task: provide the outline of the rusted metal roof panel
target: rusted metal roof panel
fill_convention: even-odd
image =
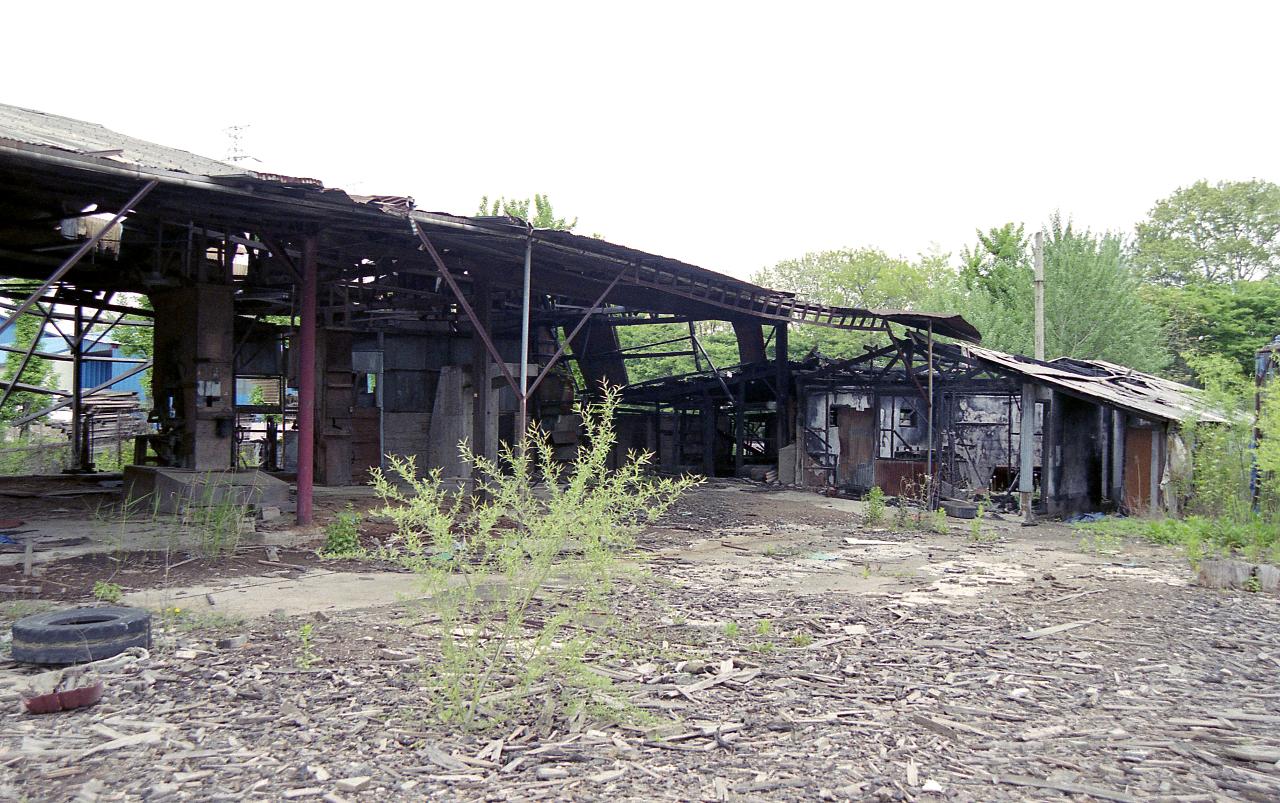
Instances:
[[[239,191],[242,202],[286,217],[293,210],[323,217],[344,229],[385,230],[404,220],[404,236],[417,248],[408,225],[409,216],[431,235],[449,239],[451,248],[522,260],[526,236],[572,281],[609,283],[621,270],[630,271],[616,293],[643,301],[636,309],[659,298],[671,302],[651,307],[661,312],[663,306],[693,310],[704,317],[745,318],[847,329],[879,328],[884,320],[919,329],[931,328],[938,335],[977,343],[980,333],[959,315],[897,310],[873,310],[822,305],[674,259],[566,231],[530,230],[525,222],[511,217],[467,217],[417,210],[412,197],[384,195],[350,195],[337,188],[326,188],[319,180],[263,173],[120,134],[100,125],[17,107],[0,105],[0,148],[11,158],[35,158],[40,153],[57,152],[75,160],[75,168],[103,173],[123,168],[155,176],[163,182],[178,179],[192,192]]]
[[[182,150],[160,145],[118,133],[100,125],[33,110],[0,104],[0,139],[52,148],[82,155],[92,156],[116,163],[212,177],[250,174],[244,168],[205,157]]]
[[[1144,417],[1168,421],[1199,421],[1226,423],[1227,414],[1210,403],[1202,391],[1167,379],[1104,361],[1063,358],[1047,362],[1040,362],[1028,357],[1009,354],[978,346],[966,345],[957,347],[967,356],[995,367],[1070,393],[1124,409]]]

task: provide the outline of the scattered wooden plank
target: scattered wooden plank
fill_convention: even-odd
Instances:
[[[1025,787],[1047,789],[1064,793],[1088,795],[1099,799],[1113,801],[1117,803],[1138,803],[1139,798],[1127,794],[1089,785],[1066,782],[1054,782],[1021,775],[996,775],[995,780],[999,783]]]
[[[1095,619],[1089,619],[1055,625],[1023,633],[1017,634],[1018,639],[1031,640],[1047,636],[1054,635],[1072,630],[1081,627],[1093,624],[1098,620]]]

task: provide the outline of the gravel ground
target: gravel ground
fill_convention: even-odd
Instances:
[[[429,619],[405,605],[302,617],[172,622],[150,653],[101,670],[107,696],[93,708],[42,716],[18,715],[20,692],[34,681],[30,668],[0,665],[0,704],[13,713],[0,722],[0,800],[422,800],[595,799],[628,800],[1029,800],[1280,800],[1280,601],[1271,596],[1197,588],[1176,554],[1134,544],[1115,555],[1089,554],[1060,524],[1024,529],[996,520],[976,535],[962,522],[944,535],[862,529],[850,502],[724,483],[697,490],[640,542],[651,579],[620,588],[616,601],[629,641],[591,656],[591,667],[612,683],[601,695],[638,713],[623,723],[584,712],[567,720],[549,705],[474,735],[434,725],[418,674],[437,648]],[[300,631],[308,623],[314,661],[302,669]],[[247,635],[245,645],[219,648],[219,640]],[[548,686],[535,700],[556,700],[559,689]]]

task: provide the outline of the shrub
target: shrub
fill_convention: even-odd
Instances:
[[[616,471],[608,468],[616,439],[612,424],[618,394],[609,390],[599,407],[579,407],[587,437],[575,460],[566,466],[556,461],[550,439],[535,426],[530,428],[523,448],[503,448],[499,463],[460,447],[463,460],[473,469],[473,494],[452,493],[443,486],[438,469],[420,475],[413,458],[390,458],[389,473],[374,470],[373,486],[385,506],[380,512],[395,524],[395,533],[381,554],[421,574],[430,593],[425,605],[438,617],[441,658],[424,669],[423,679],[439,720],[467,728],[489,725],[535,705],[534,688],[559,688],[564,708],[576,710],[595,702],[616,707],[619,702],[603,693],[607,681],[585,669],[585,655],[609,637],[608,616],[611,583],[622,568],[616,557],[632,548],[635,528],[657,518],[695,481],[691,479],[655,479],[644,472],[651,455],[631,454]]]
[[[93,597],[100,602],[111,604],[118,603],[122,597],[123,591],[122,587],[116,583],[100,580],[96,580],[92,590]]]
[[[873,486],[867,494],[866,501],[865,523],[869,526],[875,527],[882,523],[884,518],[885,504],[885,496],[883,490],[878,486]]]
[[[358,535],[362,516],[356,511],[351,503],[347,504],[325,528],[325,543],[320,552],[322,557],[344,557],[357,555],[362,552]]]

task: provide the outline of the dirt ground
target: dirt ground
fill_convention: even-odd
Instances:
[[[432,725],[417,672],[433,655],[435,638],[414,605],[413,579],[381,566],[316,560],[316,532],[272,534],[279,547],[251,544],[233,559],[172,564],[137,552],[80,555],[44,564],[40,599],[9,599],[0,609],[10,619],[44,604],[80,599],[108,568],[128,592],[153,595],[146,604],[186,608],[184,615],[157,617],[158,639],[150,654],[105,673],[107,696],[93,708],[40,716],[20,714],[20,695],[35,682],[33,668],[0,662],[0,799],[7,800],[796,800],[1279,800],[1280,791],[1280,599],[1260,594],[1212,591],[1192,586],[1186,562],[1173,551],[1130,542],[1095,552],[1065,525],[989,520],[977,531],[953,518],[946,534],[866,528],[858,502],[725,480],[697,489],[640,540],[638,564],[653,576],[618,591],[641,650],[591,655],[591,666],[613,683],[608,693],[647,714],[642,724],[532,717],[480,735]],[[299,666],[300,633],[307,624],[315,662]]]

